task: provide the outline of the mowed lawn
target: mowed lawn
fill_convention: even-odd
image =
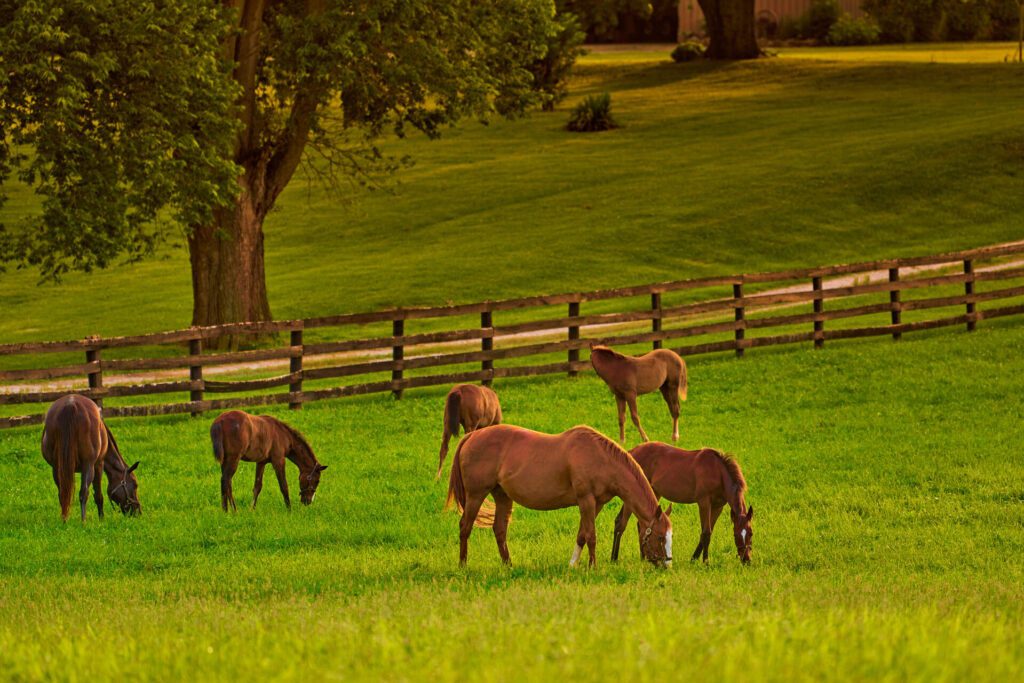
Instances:
[[[710,676],[727,680],[1017,680],[1022,672],[1024,464],[1020,459],[1024,326],[1008,320],[971,332],[948,330],[894,343],[878,340],[829,344],[821,352],[806,348],[692,359],[690,398],[683,406],[681,445],[710,445],[737,453],[749,483],[748,502],[755,507],[754,562],[742,567],[735,554],[727,514],[718,522],[708,566],[687,562],[700,534],[695,506],[675,506],[675,567],[662,571],[641,563],[631,527],[618,565],[608,563],[615,501],[598,518],[598,567],[569,569],[578,519],[575,509],[545,513],[516,508],[509,536],[513,567],[502,567],[489,529],[474,530],[467,569],[458,569],[457,514],[441,511],[446,484],[434,481],[444,391],[413,390],[400,402],[386,395],[314,404],[299,412],[275,411],[305,432],[327,469],[314,505],[287,513],[270,474],[255,512],[247,506],[254,468],[244,464],[235,478],[237,515],[219,509],[219,473],[207,437],[213,416],[110,421],[128,461],[138,460],[143,517],[128,519],[112,512],[100,523],[90,502],[88,522],[62,524],[50,472],[40,456],[38,427],[0,432],[0,669],[7,680],[335,679],[348,680],[686,680]],[[612,435],[616,430],[614,400],[595,375],[496,382],[507,422],[553,433],[584,422]],[[640,415],[651,438],[668,439],[671,423],[659,395],[647,395],[640,402]],[[294,497],[298,470],[288,467]]]
[[[328,193],[298,174],[267,221],[266,266],[272,311],[277,318],[295,318],[402,305],[433,305],[631,285],[709,275],[831,264],[963,249],[1020,238],[1024,144],[1019,115],[1024,88],[1019,65],[1002,62],[1009,46],[783,50],[778,57],[746,63],[675,64],[658,52],[594,53],[580,61],[568,99],[554,112],[483,126],[468,120],[433,142],[418,136],[382,142],[383,152],[415,161],[382,190]],[[163,250],[157,259],[93,274],[68,276],[63,285],[38,287],[34,272],[12,270],[0,277],[5,316],[0,317],[0,340],[7,342],[135,333],[188,327],[192,303],[187,254],[180,247]],[[568,110],[588,94],[611,92],[613,113],[623,127],[600,135],[565,132]],[[10,225],[34,205],[32,193],[16,187],[0,218]]]

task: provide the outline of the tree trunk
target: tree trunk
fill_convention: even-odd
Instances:
[[[762,53],[756,42],[754,0],[697,0],[704,14],[709,38],[709,44],[705,56],[710,59],[755,59]]]
[[[264,268],[263,221],[266,214],[253,200],[254,193],[246,186],[233,206],[215,210],[213,222],[194,228],[188,240],[192,273],[194,306],[192,324],[198,326],[270,320],[271,314],[266,289]],[[245,335],[233,335],[210,341],[209,346],[216,348],[236,348]]]

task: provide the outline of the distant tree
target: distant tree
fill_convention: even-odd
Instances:
[[[39,266],[44,276],[105,266],[120,257],[142,258],[184,225],[187,237],[193,282],[193,325],[264,320],[271,316],[264,275],[263,221],[309,149],[315,152],[314,170],[333,183],[367,178],[393,169],[371,142],[388,128],[400,135],[415,128],[432,137],[458,118],[520,113],[538,101],[529,66],[543,55],[554,28],[552,0],[392,0],[384,3],[343,0],[97,0],[0,0],[0,183],[14,173],[43,196],[42,212],[27,223],[0,233],[0,261]]]

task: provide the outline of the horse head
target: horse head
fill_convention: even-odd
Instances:
[[[669,517],[671,513],[671,503],[667,510],[662,510],[659,506],[655,515],[648,526],[640,532],[641,536],[641,551],[645,559],[658,566],[670,566],[672,561],[671,549],[672,541],[672,526]]]
[[[138,498],[138,483],[133,471],[140,465],[138,461],[122,472],[120,481],[115,482],[108,474],[108,496],[113,503],[119,506],[123,514],[134,515],[141,514],[141,505]]]
[[[312,468],[306,471],[300,470],[300,500],[304,505],[308,505],[312,503],[316,493],[320,480],[320,474],[328,467],[315,461]]]
[[[752,506],[747,509],[746,514],[736,514],[733,510],[732,517],[734,529],[734,538],[740,559],[745,564],[749,563],[752,549],[752,529],[750,524],[753,513]]]

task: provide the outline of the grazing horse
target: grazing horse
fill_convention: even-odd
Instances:
[[[106,473],[108,484],[107,492],[112,502],[120,507],[122,513],[132,515],[141,514],[141,506],[138,499],[138,483],[134,473],[139,463],[128,466],[123,459],[113,435],[103,421],[98,406],[89,398],[76,394],[70,394],[53,401],[46,414],[41,444],[43,457],[52,469],[64,521],[68,518],[75,472],[81,473],[80,501],[82,522],[85,521],[89,487],[92,485],[99,517],[103,518],[102,474]]]
[[[744,499],[746,483],[740,467],[733,456],[710,448],[693,451],[684,450],[663,443],[651,442],[636,447],[629,452],[643,470],[656,495],[677,503],[698,503],[702,531],[699,543],[691,559],[695,560],[703,551],[703,562],[707,562],[711,533],[725,504],[730,504],[736,548],[742,563],[749,563],[752,549],[752,531],[750,523],[753,515],[753,507],[747,508]],[[620,540],[630,517],[630,510],[624,506],[615,521],[612,560],[617,559]]]
[[[460,384],[453,387],[447,395],[444,417],[444,431],[439,456],[439,465],[435,480],[440,478],[442,464],[448,452],[450,437],[458,435],[460,423],[466,434],[480,428],[501,423],[502,417],[500,404],[496,393],[488,387],[469,384]]]
[[[256,463],[256,470],[252,505],[254,509],[261,490],[264,470],[268,463],[273,465],[287,508],[291,508],[285,469],[285,458],[292,460],[299,468],[300,501],[307,506],[313,502],[320,479],[320,473],[328,467],[319,463],[311,448],[301,433],[282,421],[267,415],[258,416],[239,411],[228,411],[217,417],[212,424],[210,432],[214,455],[222,470],[221,486],[222,508],[227,512],[229,504],[235,510],[231,481],[240,460]]]
[[[578,426],[558,435],[542,434],[516,426],[498,425],[471,432],[460,441],[452,464],[446,507],[454,500],[463,513],[460,522],[460,567],[466,563],[469,537],[474,525],[492,527],[503,563],[511,563],[506,541],[508,524],[514,501],[530,509],[547,510],[579,506],[580,522],[570,566],[576,563],[584,546],[588,546],[590,566],[594,566],[596,541],[595,517],[611,498],[618,496],[645,528],[642,536],[641,553],[653,564],[668,565],[671,561],[671,523],[639,467],[629,454],[613,441],[587,426]],[[494,498],[494,504],[484,503],[488,493]]]
[[[649,441],[638,419],[636,397],[660,389],[673,417],[673,442],[678,440],[679,399],[687,400],[687,374],[685,362],[674,352],[668,349],[657,349],[639,357],[627,356],[605,346],[591,344],[591,362],[597,373],[608,385],[617,400],[621,443],[625,443],[624,425],[625,421],[625,407],[628,403],[632,418],[644,442]]]

